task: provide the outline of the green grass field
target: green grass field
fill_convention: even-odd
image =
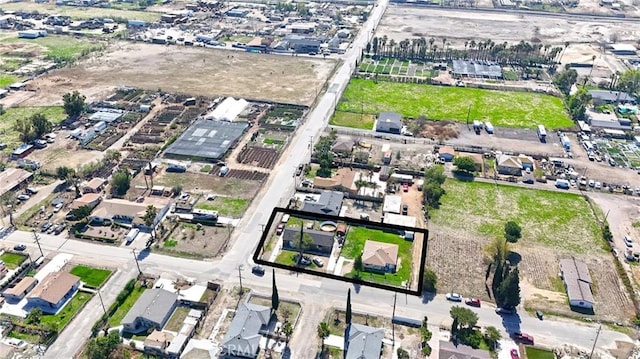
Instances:
[[[554,353],[550,351],[532,347],[526,346],[525,349],[527,358],[530,359],[553,359],[555,358]]]
[[[18,119],[29,117],[37,113],[42,113],[47,118],[54,123],[57,124],[61,122],[66,118],[66,114],[61,106],[48,106],[44,107],[14,107],[5,109],[5,113],[0,116],[0,142],[7,144],[7,152],[21,143],[18,133],[13,130],[13,126]]]
[[[71,270],[70,273],[80,277],[82,282],[89,286],[96,288],[100,287],[109,276],[112,272],[110,270],[94,268],[80,265],[78,265]]]
[[[349,112],[336,111],[330,121],[330,125],[346,127],[364,129],[369,130],[373,129],[374,122],[376,117],[370,114],[365,114]]]
[[[48,35],[50,36],[42,37],[35,39],[23,39],[15,37],[5,38],[1,41],[8,43],[23,43],[29,45],[37,45],[46,48],[46,53],[45,57],[50,60],[58,62],[66,62],[78,58],[87,53],[105,48],[103,43],[83,39],[79,39],[67,36]]]
[[[43,315],[40,321],[40,325],[50,325],[60,331],[70,322],[77,313],[91,298],[91,294],[83,292],[77,292],[69,301],[60,312],[55,315]]]
[[[82,7],[60,6],[30,2],[18,2],[16,3],[7,3],[0,6],[3,11],[17,11],[30,12],[37,11],[46,14],[54,14],[66,16],[70,16],[74,19],[109,18],[116,20],[120,19],[133,20],[141,20],[151,22],[159,20],[161,14],[159,13],[145,11],[125,10],[91,7]]]
[[[13,253],[5,252],[0,256],[0,260],[2,260],[5,264],[5,266],[9,269],[14,269],[16,268],[25,261],[27,257],[24,255]]]
[[[0,87],[6,87],[14,83],[18,82],[18,78],[16,76],[5,74],[1,75],[0,76]]]
[[[440,208],[431,212],[431,223],[444,227],[464,229],[470,233],[484,235],[490,237],[504,237],[504,223],[510,220],[516,221],[522,228],[522,237],[519,242],[528,243],[539,243],[549,247],[580,253],[592,253],[602,251],[599,228],[594,216],[586,200],[577,194],[532,189],[478,182],[464,182],[448,179],[444,186],[446,193],[441,199]]]
[[[234,198],[216,197],[213,202],[202,202],[198,203],[195,207],[201,209],[209,210],[218,211],[220,215],[224,216],[239,217],[243,214],[249,204],[249,200],[245,199]]]
[[[114,327],[120,325],[122,320],[126,315],[131,308],[142,294],[147,288],[136,284],[136,285],[132,292],[116,310],[113,315],[109,318],[108,323],[108,327]]]
[[[534,128],[541,124],[550,129],[574,125],[565,112],[561,99],[543,94],[497,91],[470,88],[435,86],[430,85],[384,82],[376,83],[372,80],[352,79],[349,84],[338,106],[337,111],[358,113],[362,111],[364,100],[364,112],[376,115],[381,112],[388,111],[398,112],[407,117],[417,117],[425,115],[430,119],[441,120],[447,119],[465,121],[471,105],[470,118],[491,121],[494,126],[509,127]]]

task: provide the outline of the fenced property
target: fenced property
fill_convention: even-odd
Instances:
[[[408,60],[401,60],[386,58],[375,60],[372,58],[364,58],[362,62],[359,66],[358,71],[363,74],[374,74],[393,75],[423,78],[430,78],[438,75],[438,70],[433,68],[433,64],[430,63],[416,62]]]

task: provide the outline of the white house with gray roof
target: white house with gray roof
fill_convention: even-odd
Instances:
[[[347,328],[345,332],[345,359],[378,359],[381,357],[382,343],[384,336],[384,330],[382,329],[354,323],[351,323]]]
[[[271,319],[271,308],[250,303],[242,303],[238,308],[226,334],[222,341],[222,354],[229,356],[243,358],[256,358],[259,352],[259,344],[262,337],[261,333],[265,332]]]
[[[322,214],[337,216],[339,215],[341,210],[344,197],[344,194],[341,192],[324,190],[317,201],[305,200],[302,210],[308,212]]]
[[[145,291],[136,302],[121,322],[123,326],[123,331],[134,334],[144,332],[151,329],[161,330],[172,315],[178,303],[178,293],[174,293],[160,288],[153,288]]]

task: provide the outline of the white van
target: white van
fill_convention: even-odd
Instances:
[[[131,229],[125,238],[126,244],[130,244],[136,237],[139,233],[139,229],[135,228],[133,229]]]

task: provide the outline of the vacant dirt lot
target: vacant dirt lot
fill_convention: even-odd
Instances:
[[[292,103],[307,105],[311,104],[318,88],[322,86],[334,68],[335,62],[330,59],[313,59],[274,55],[251,54],[246,52],[176,46],[165,46],[137,43],[120,42],[111,46],[105,55],[94,56],[73,66],[52,72],[32,82],[31,89],[38,90],[38,95],[26,101],[23,105],[30,105],[60,103],[63,94],[72,90],[78,90],[90,100],[103,99],[114,87],[127,86],[214,97],[223,95],[253,99]]]
[[[477,42],[489,39],[496,43],[509,42],[530,41],[534,38],[540,39],[544,43],[559,45],[567,41],[573,43],[594,42],[598,40],[609,40],[612,34],[617,34],[619,42],[628,41],[635,41],[640,35],[640,27],[634,26],[627,22],[612,20],[588,21],[576,21],[569,19],[513,14],[504,14],[464,11],[455,11],[394,5],[389,5],[375,36],[382,36],[387,35],[389,39],[393,39],[398,42],[406,38],[425,37],[428,41],[430,37],[436,38],[434,44],[441,48],[443,38],[454,47],[463,47],[465,41],[473,39]]]

